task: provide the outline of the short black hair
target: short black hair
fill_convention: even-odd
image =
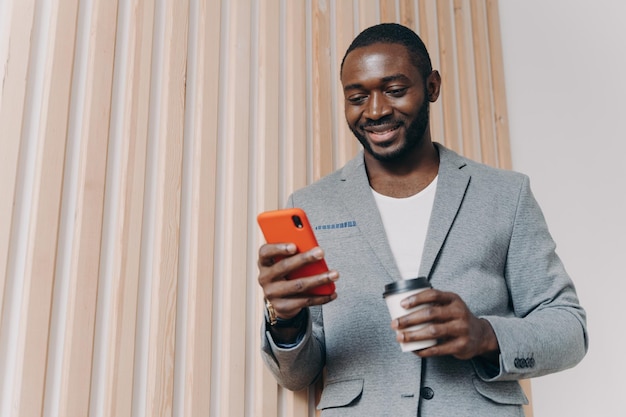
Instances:
[[[377,43],[400,44],[406,47],[409,52],[412,62],[422,76],[425,81],[432,71],[432,65],[429,54],[425,45],[419,36],[412,30],[402,25],[394,23],[383,23],[368,28],[362,31],[352,42],[348,48],[342,60],[341,65],[340,74],[342,73],[345,60],[348,54],[357,48],[364,47]]]

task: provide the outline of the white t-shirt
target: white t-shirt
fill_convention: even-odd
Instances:
[[[429,222],[433,206],[437,181],[437,176],[425,189],[414,195],[406,198],[395,198],[382,195],[372,189],[383,223],[392,252],[399,270],[403,279],[418,278],[419,269]]]

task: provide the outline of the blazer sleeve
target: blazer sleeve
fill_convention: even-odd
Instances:
[[[266,327],[265,321],[262,326],[261,346],[262,358],[280,385],[292,391],[296,391],[306,388],[316,380],[321,373],[325,363],[325,353],[323,331],[321,324],[321,307],[309,307],[308,322],[306,331],[301,341],[296,346],[285,348],[278,346],[273,340],[271,334]]]
[[[500,346],[500,368],[492,372],[478,361],[474,361],[478,374],[485,380],[514,380],[540,376],[572,367],[582,360],[588,349],[588,336],[586,324],[586,313],[580,305],[573,283],[556,253],[556,246],[550,234],[543,214],[531,191],[528,179],[525,175],[520,188],[517,208],[506,261],[505,276],[509,290],[514,314],[510,317],[494,316],[484,316],[493,327]]]

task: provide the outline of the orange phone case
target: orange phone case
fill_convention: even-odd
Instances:
[[[318,245],[315,235],[306,215],[302,209],[298,208],[289,208],[263,212],[257,216],[257,220],[265,238],[268,243],[295,243],[298,253],[305,252]],[[323,258],[322,260],[306,265],[291,273],[287,279],[312,276],[326,272],[328,268]],[[310,290],[310,293],[316,295],[331,295],[335,290],[335,286],[333,282],[321,285]]]

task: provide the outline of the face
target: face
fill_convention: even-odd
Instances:
[[[429,117],[428,83],[422,77],[419,71],[413,64],[405,47],[399,44],[385,44],[380,43],[358,48],[349,53],[345,60],[341,77],[344,90],[346,119],[350,128],[367,152],[380,161],[392,161],[404,157],[423,142],[428,131]]]

